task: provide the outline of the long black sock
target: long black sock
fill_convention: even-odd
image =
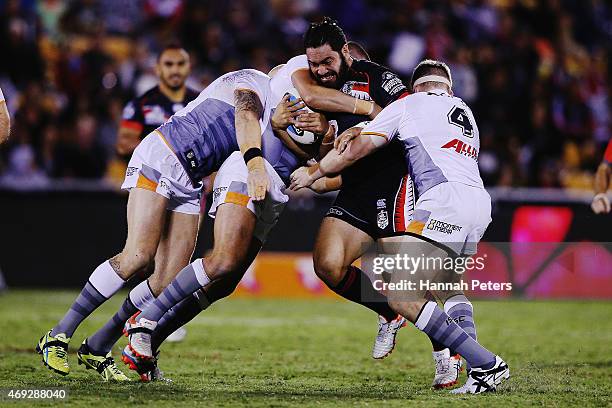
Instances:
[[[335,293],[351,301],[362,305],[374,311],[389,321],[393,320],[397,317],[397,313],[392,310],[388,304],[386,297],[374,288],[370,279],[363,271],[358,268],[350,265],[344,277],[336,287],[330,287]]]

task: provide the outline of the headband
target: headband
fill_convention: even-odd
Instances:
[[[446,78],[442,76],[438,75],[427,75],[417,79],[413,84],[413,88],[416,86],[426,82],[438,82],[446,84],[450,89],[452,86],[450,81]]]

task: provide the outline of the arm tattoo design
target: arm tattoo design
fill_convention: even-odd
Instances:
[[[234,91],[235,107],[236,111],[250,111],[255,113],[259,117],[261,117],[263,113],[263,107],[261,102],[257,94],[251,90],[243,89],[238,89]]]

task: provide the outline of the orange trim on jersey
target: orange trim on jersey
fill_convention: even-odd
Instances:
[[[156,191],[158,185],[155,181],[150,180],[141,174],[140,173],[137,181],[136,186],[136,187],[152,191]]]
[[[144,127],[140,122],[127,120],[122,120],[120,124],[120,127],[140,132],[142,131]]]
[[[384,133],[374,132],[369,131],[367,132],[362,132],[361,135],[370,135],[379,136],[384,138],[387,139],[387,135],[383,134]]]
[[[408,232],[416,234],[421,235],[423,230],[425,226],[425,223],[420,221],[412,220],[414,221],[411,221],[406,229],[406,232]]]
[[[246,207],[249,201],[250,197],[247,195],[235,192],[228,192],[226,195],[224,202],[227,203],[231,203]]]
[[[604,161],[608,163],[608,164],[612,164],[612,138],[608,144],[608,145],[604,154]]]
[[[174,150],[172,147],[161,132],[157,129],[153,131],[156,132],[167,146],[172,152],[176,154],[174,151]]]

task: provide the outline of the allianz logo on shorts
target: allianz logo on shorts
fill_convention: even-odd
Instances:
[[[426,229],[443,233],[447,234],[451,234],[456,231],[459,231],[463,228],[460,226],[451,224],[434,219],[430,219],[426,227]]]
[[[223,187],[218,187],[213,190],[213,199],[217,200],[222,193],[222,192],[227,190],[229,188],[226,186],[221,186]]]
[[[171,197],[175,196],[175,192],[170,188],[170,185],[163,180],[160,180],[159,185],[161,187],[165,190],[169,197]]]

